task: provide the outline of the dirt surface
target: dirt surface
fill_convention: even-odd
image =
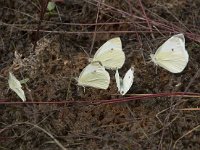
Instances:
[[[78,86],[76,79],[84,67],[89,63],[88,58],[93,56],[98,48],[109,39],[120,36],[126,57],[124,66],[119,70],[121,77],[131,66],[135,66],[135,76],[133,85],[125,97],[131,94],[145,94],[169,92],[194,92],[199,93],[200,85],[199,81],[200,45],[200,14],[199,10],[200,6],[200,0],[158,0],[136,1],[126,0],[104,0],[100,1],[92,0],[75,1],[69,0],[64,3],[58,2],[55,10],[51,12],[46,11],[41,22],[41,12],[43,5],[37,0],[16,0],[0,0],[0,97],[1,101],[16,102],[21,101],[13,91],[9,90],[8,83],[8,72],[12,71],[18,79],[30,78],[23,86],[28,102],[45,102],[80,101],[80,103],[54,104],[0,104],[0,149],[41,150],[74,149],[123,149],[127,150],[134,149],[200,149],[200,135],[198,127],[200,120],[200,111],[181,111],[182,108],[198,107],[200,103],[199,98],[171,97],[152,98],[121,103],[92,105],[85,104],[81,101],[96,101],[100,100],[122,98],[117,91],[114,75],[115,71],[109,71],[111,78],[111,82],[108,90],[100,90],[92,88]],[[176,33],[184,33],[186,40],[186,47],[190,57],[188,65],[181,74],[173,74],[160,67],[156,67],[150,60],[149,54],[154,53],[163,42]],[[38,25],[40,30],[39,35],[37,31]],[[34,49],[35,41],[37,41],[37,45]],[[95,22],[99,24],[95,28]]]

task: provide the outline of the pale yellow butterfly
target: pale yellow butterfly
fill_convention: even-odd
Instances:
[[[160,66],[165,69],[173,73],[179,73],[183,71],[186,66],[188,62],[189,57],[188,53],[185,48],[185,39],[183,34],[178,34],[173,36],[169,39],[163,44],[159,47],[155,54],[151,54],[150,56],[152,60],[155,64]]]
[[[133,83],[134,75],[134,67],[131,67],[126,73],[123,79],[119,76],[119,73],[117,69],[115,75],[116,83],[118,88],[118,92],[119,91],[121,95],[125,95],[129,90],[131,87]]]
[[[100,89],[107,89],[109,85],[110,81],[110,77],[109,74],[102,65],[98,62],[93,62],[91,63],[84,68],[80,74],[79,78],[78,79],[78,85],[86,87],[92,87]]]
[[[100,47],[95,54],[92,60],[92,62],[96,62],[95,61],[99,62],[107,69],[111,69],[113,70],[118,69],[122,67],[125,61],[125,55],[122,49],[122,45],[121,40],[119,37],[117,37],[109,40]]]
[[[9,77],[8,82],[10,89],[14,91],[22,100],[22,101],[26,101],[25,93],[24,92],[21,87],[22,87],[20,81],[16,79],[16,78],[10,71],[9,73]]]

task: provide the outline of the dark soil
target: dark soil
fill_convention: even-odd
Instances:
[[[92,56],[101,45],[111,38],[119,36],[123,44],[123,49],[126,55],[126,60],[123,68],[118,71],[123,75],[131,66],[135,66],[135,76],[133,85],[128,94],[145,94],[169,92],[194,92],[199,93],[200,85],[199,71],[200,55],[200,14],[199,10],[200,6],[200,0],[152,0],[142,1],[142,5],[139,0],[102,0],[102,4],[95,0],[88,0],[78,1],[68,0],[64,3],[56,3],[58,8],[51,12],[45,12],[43,20],[40,20],[42,6],[39,0],[0,0],[0,97],[0,101],[17,102],[21,101],[13,91],[9,90],[8,83],[8,72],[12,71],[18,79],[30,78],[28,82],[23,86],[28,102],[40,102],[81,101],[113,99],[123,97],[118,94],[113,71],[109,71],[111,78],[111,84],[107,90],[100,90],[92,88],[78,86],[75,79],[88,63],[88,55]],[[174,97],[160,97],[114,104],[88,105],[83,103],[51,104],[17,104],[13,105],[7,104],[0,104],[0,149],[41,150],[52,150],[61,149],[60,143],[67,149],[187,149],[200,149],[200,135],[198,127],[200,123],[200,111],[182,111],[181,108],[195,108],[199,106],[200,102],[198,98]],[[179,74],[173,74],[162,68],[157,68],[153,63],[149,63],[149,54],[154,52],[163,42],[176,33],[184,33],[186,40],[186,47],[190,56],[189,62],[185,70]],[[36,32],[39,24],[40,33]],[[33,48],[36,40],[37,46]],[[95,22],[99,23],[95,28]],[[56,138],[57,144],[52,138]]]

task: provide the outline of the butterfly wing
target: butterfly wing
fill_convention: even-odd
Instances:
[[[26,100],[25,94],[23,90],[20,88],[13,88],[12,90],[21,98],[24,103]]]
[[[125,55],[123,51],[122,50],[122,45],[121,41],[119,37],[117,37],[109,40],[99,48],[95,54],[93,60],[91,61],[95,62],[96,61],[101,62],[101,63],[105,68],[110,69],[118,69],[122,67],[124,63],[125,59]]]
[[[118,69],[117,71],[116,69],[115,78],[118,90],[119,91],[121,91],[121,87],[123,86],[123,82],[121,77],[119,75]]]
[[[78,79],[78,85],[84,86],[87,87],[92,87],[100,89],[107,89],[109,85],[110,81],[110,77],[108,73],[103,66],[102,66],[97,62],[93,62],[95,63],[92,63],[85,67],[81,73]]]
[[[120,91],[121,94],[124,95],[126,94],[131,87],[133,83],[134,75],[134,67],[131,67],[126,73],[123,79],[123,85]]]
[[[151,55],[153,62],[169,71],[173,73],[179,73],[183,71],[186,66],[188,62],[189,56],[185,48],[185,41],[184,36],[183,34],[179,34],[173,36],[169,39],[162,45],[159,47],[155,54],[156,55]]]
[[[26,101],[26,98],[24,92],[21,87],[22,87],[21,84],[11,72],[9,72],[9,77],[8,82],[10,89],[14,91],[22,100],[22,101]]]

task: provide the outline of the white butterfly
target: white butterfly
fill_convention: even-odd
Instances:
[[[185,48],[185,39],[183,34],[177,34],[168,39],[166,42],[159,47],[155,54],[151,54],[150,56],[152,60],[155,64],[160,66],[169,71],[173,73],[179,73],[183,71],[186,66],[188,62],[189,57],[188,53]]]
[[[116,83],[118,88],[118,92],[119,91],[121,95],[125,95],[131,87],[133,83],[134,75],[134,67],[131,67],[126,73],[123,79],[119,76],[119,73],[117,69],[115,75]]]
[[[10,71],[9,73],[9,77],[8,82],[10,89],[14,91],[22,100],[22,101],[26,101],[26,98],[24,92],[21,87],[22,87],[20,81],[16,79],[16,78]]]
[[[86,66],[80,74],[79,78],[78,79],[78,85],[86,87],[92,87],[100,89],[107,89],[109,85],[110,81],[110,77],[109,74],[102,65],[101,66],[99,62],[92,62],[92,63]]]
[[[119,37],[117,37],[109,40],[100,47],[95,54],[92,60],[92,62],[98,61],[99,62],[107,69],[111,69],[113,70],[118,69],[122,67],[125,61],[125,55],[122,49],[122,45],[121,40]]]

